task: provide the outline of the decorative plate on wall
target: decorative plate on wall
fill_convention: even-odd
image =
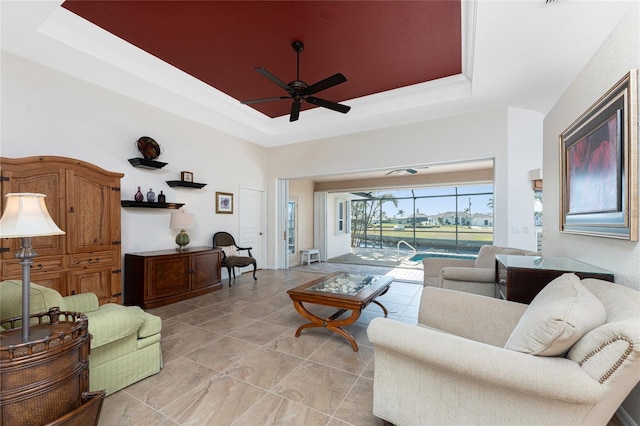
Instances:
[[[159,157],[161,153],[161,149],[159,145],[153,138],[146,136],[141,136],[137,141],[137,145],[138,151],[142,154],[145,159],[149,159],[153,160]]]

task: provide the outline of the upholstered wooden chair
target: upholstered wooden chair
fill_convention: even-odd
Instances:
[[[256,281],[256,259],[252,256],[251,251],[252,247],[240,247],[236,244],[233,236],[226,232],[216,232],[213,237],[213,246],[221,249],[223,253],[222,266],[227,268],[229,279],[229,286],[231,286],[231,277],[233,272],[233,278],[235,281],[235,268],[245,267],[253,265],[253,277]],[[246,250],[248,252],[248,256],[239,256],[237,252]]]

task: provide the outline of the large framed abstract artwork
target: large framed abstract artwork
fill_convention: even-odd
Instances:
[[[632,70],[560,135],[560,142],[562,162],[561,221],[561,231],[568,233],[598,236],[638,241],[638,183],[637,70]]]

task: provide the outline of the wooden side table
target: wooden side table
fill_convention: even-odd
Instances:
[[[31,315],[32,320],[38,320],[31,327],[30,341],[24,343],[21,337],[22,329],[16,325],[23,319],[18,317],[3,320],[2,324],[6,329],[0,332],[0,424],[19,426],[53,424],[53,425],[72,424],[97,425],[104,392],[89,393],[89,367],[90,335],[88,331],[88,319],[84,314],[61,311],[57,308],[52,308],[49,312]],[[60,423],[65,419],[70,421]]]
[[[496,255],[496,270],[495,274],[496,296],[506,300],[529,304],[533,299],[549,282],[565,273],[575,273],[580,279],[593,278],[614,282],[614,276],[612,272],[603,269],[571,258],[561,257],[526,256],[510,255]]]

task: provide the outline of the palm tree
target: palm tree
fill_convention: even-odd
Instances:
[[[398,200],[391,194],[385,194],[379,195],[376,193],[371,193],[369,199],[365,200],[353,200],[351,204],[352,222],[351,247],[359,247],[362,241],[365,239],[367,231],[375,220],[379,221],[385,214],[382,208],[383,204],[391,202],[397,207]],[[383,228],[380,225],[380,230]]]

